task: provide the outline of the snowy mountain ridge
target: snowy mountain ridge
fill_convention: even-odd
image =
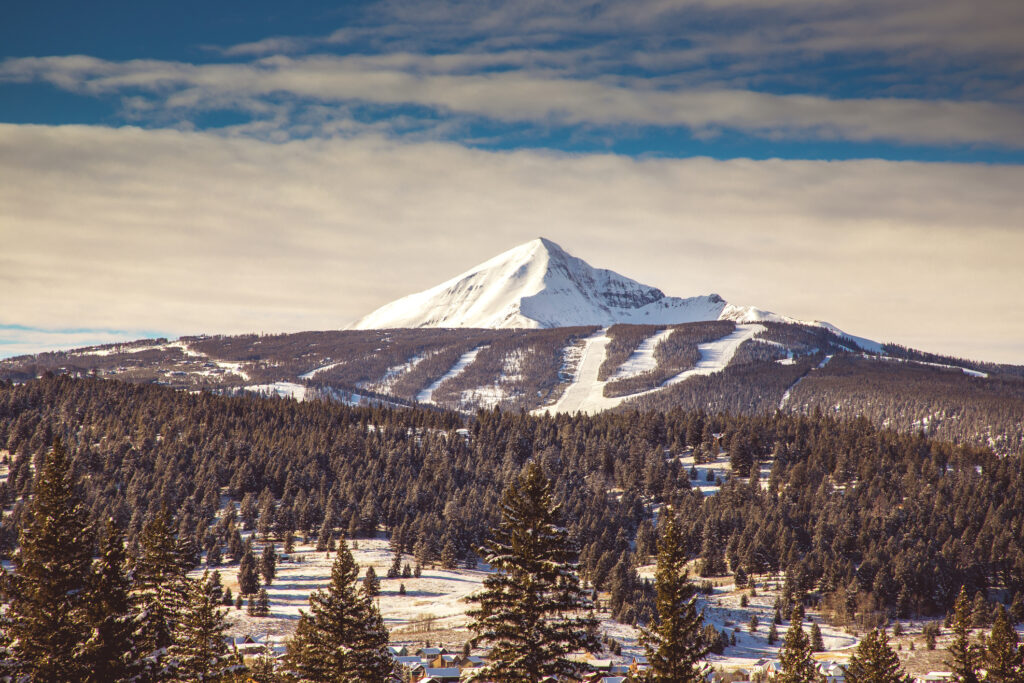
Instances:
[[[396,300],[367,315],[348,328],[359,330],[402,328],[547,328],[596,325],[604,327],[618,323],[666,325],[714,320],[731,320],[739,323],[782,322],[824,326],[840,334],[845,334],[826,323],[801,321],[754,307],[730,304],[716,293],[686,298],[666,296],[662,291],[606,269],[595,268],[548,239],[541,237],[509,250],[437,286]],[[879,346],[869,340],[853,338],[864,350],[875,350]]]

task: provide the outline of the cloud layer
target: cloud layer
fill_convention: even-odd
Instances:
[[[13,59],[0,65],[0,79],[46,82],[79,93],[95,95],[139,92],[160,95],[160,108],[173,111],[231,108],[247,109],[257,114],[270,109],[266,98],[286,96],[317,103],[365,102],[386,105],[416,105],[498,121],[610,126],[621,125],[683,127],[703,136],[729,130],[764,137],[949,145],[975,143],[1024,148],[1024,111],[1014,106],[990,102],[881,98],[832,99],[813,95],[782,95],[735,89],[654,88],[642,79],[584,80],[522,70],[487,73],[452,73],[474,62],[501,63],[500,56],[458,58],[401,54],[382,57],[268,57],[249,64],[219,64],[199,65],[150,61],[111,62],[82,56]],[[156,105],[144,99],[146,110]]]
[[[334,329],[396,297],[428,287],[494,254],[539,235],[549,236],[580,257],[682,296],[717,291],[731,301],[756,305],[802,318],[824,318],[856,334],[962,355],[1024,363],[1024,313],[1019,295],[1024,286],[1018,255],[1024,252],[1023,167],[869,161],[642,160],[610,155],[569,155],[540,151],[487,152],[441,142],[412,143],[375,135],[275,142],[188,131],[0,125],[0,290],[5,291],[1,322],[32,326],[163,330],[166,334]]]

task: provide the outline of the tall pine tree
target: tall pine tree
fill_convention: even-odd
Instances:
[[[141,555],[137,560],[134,573],[135,585],[135,606],[138,621],[141,625],[139,647],[145,657],[147,672],[144,678],[150,680],[166,680],[172,672],[166,655],[187,600],[188,586],[185,568],[178,554],[170,513],[165,509],[155,515],[144,525],[140,539]]]
[[[846,683],[906,683],[909,679],[901,666],[899,658],[890,646],[887,634],[884,630],[874,629],[861,640],[846,669]]]
[[[655,579],[657,618],[655,624],[642,632],[642,639],[650,666],[648,680],[655,682],[696,683],[703,680],[709,667],[703,660],[710,651],[710,646],[702,636],[703,614],[697,611],[695,586],[688,580],[686,567],[687,559],[686,546],[675,514],[666,507],[662,512]]]
[[[20,548],[13,558],[14,573],[5,577],[4,592],[9,603],[6,615],[6,630],[11,642],[11,653],[20,674],[34,681],[62,682],[87,680],[89,673],[88,649],[86,645],[90,636],[88,595],[92,574],[93,535],[88,512],[76,491],[76,483],[70,458],[59,440],[45,457],[20,534]]]
[[[327,589],[314,592],[309,598],[310,613],[302,612],[294,634],[287,644],[286,668],[303,681],[342,683],[354,682],[381,683],[388,680],[393,666],[387,647],[389,637],[379,612],[368,595],[360,588],[357,566],[345,542],[341,540],[332,569],[331,582]]]
[[[1019,645],[1019,638],[1011,622],[1007,611],[1001,606],[998,612],[989,637],[986,644],[985,659],[987,671],[986,680],[995,683],[1024,683],[1024,653]]]
[[[204,572],[202,579],[188,581],[188,599],[169,648],[169,656],[175,663],[175,675],[183,680],[201,682],[217,680],[232,672],[239,672],[242,668],[229,650],[226,642],[227,628],[224,610],[220,608],[220,595],[208,572]]]
[[[597,651],[596,620],[592,613],[592,604],[579,584],[576,551],[559,519],[560,507],[554,503],[548,482],[539,464],[532,462],[506,490],[502,500],[502,521],[480,553],[496,572],[485,578],[483,591],[471,597],[480,607],[468,612],[473,620],[469,628],[476,634],[474,640],[490,643],[492,648],[488,664],[474,673],[471,680],[484,680],[499,683],[539,680],[547,676],[577,679],[581,666],[565,656],[577,650]]]
[[[950,659],[947,663],[956,683],[979,683],[979,671],[981,663],[981,654],[977,645],[970,643],[970,634],[973,618],[971,601],[968,597],[965,589],[962,587],[954,606],[954,615],[952,625],[954,639],[949,648]]]
[[[780,662],[782,670],[776,678],[777,683],[816,683],[817,675],[812,657],[810,641],[802,626],[802,611],[798,605],[793,611],[791,623],[784,640],[780,655]]]
[[[131,583],[126,573],[126,557],[122,535],[112,521],[108,522],[99,546],[100,556],[94,567],[94,574],[88,600],[88,612],[92,635],[86,644],[90,671],[89,682],[102,683],[129,680],[138,669],[138,656],[135,645],[137,624],[133,618],[130,595]]]

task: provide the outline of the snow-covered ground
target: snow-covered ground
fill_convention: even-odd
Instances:
[[[271,384],[251,385],[245,387],[246,390],[255,393],[268,396],[278,395],[284,398],[293,398],[299,401],[305,400],[309,394],[310,389],[303,385],[290,382],[280,381]]]
[[[985,378],[990,377],[988,373],[967,368],[961,366],[916,360],[891,357],[892,356],[864,356],[874,360],[882,360],[890,362],[908,363],[909,364],[920,365],[942,369],[960,371],[969,376],[981,378]]]
[[[420,578],[385,578],[393,556],[385,539],[360,539],[352,553],[363,577],[368,566],[373,566],[381,582],[381,592],[377,601],[393,643],[441,643],[457,648],[468,636],[466,610],[473,606],[464,599],[480,589],[487,572],[483,570],[460,569],[456,570],[424,569]],[[287,561],[278,561],[276,578],[267,589],[270,600],[270,617],[250,617],[245,609],[229,608],[230,635],[269,637],[279,651],[296,626],[300,609],[308,610],[308,596],[313,591],[328,586],[334,554],[315,551],[311,545],[301,543]],[[747,608],[740,607],[741,595],[750,590],[736,590],[729,579],[719,578],[713,594],[699,598],[706,621],[731,634],[738,625],[737,645],[728,648],[723,656],[711,656],[710,664],[724,670],[749,669],[758,659],[776,657],[788,624],[778,627],[779,640],[772,646],[766,642],[778,585],[761,581]],[[643,653],[637,628],[616,622],[606,613],[599,613],[601,632],[615,638],[622,645],[623,657],[613,657],[617,662],[628,663],[630,655]],[[856,643],[856,638],[823,624],[813,614],[809,617],[819,623],[827,650],[818,658],[843,659]],[[221,568],[222,582],[237,596],[236,566]],[[760,624],[754,634],[749,631],[750,617],[756,613]],[[642,577],[653,578],[654,565],[639,568]],[[398,591],[403,584],[406,590],[405,596]]]
[[[697,464],[691,452],[678,458],[681,465],[689,472],[692,467],[697,473],[696,479],[691,479],[690,483],[693,488],[700,491],[706,496],[717,493],[721,485],[728,477],[731,471],[727,454],[721,453],[709,462]]]
[[[431,403],[433,394],[440,386],[445,381],[458,375],[475,360],[478,354],[485,346],[479,346],[461,355],[454,365],[441,377],[417,394],[416,400],[421,403]]]
[[[655,350],[659,344],[670,336],[674,330],[668,329],[659,332],[644,340],[631,355],[616,371],[608,380],[611,381],[629,378],[655,369],[658,364],[654,354]]]
[[[580,361],[565,391],[555,403],[534,410],[535,415],[548,411],[555,413],[582,413],[591,414],[614,408],[626,400],[657,391],[660,387],[628,396],[606,397],[603,392],[606,382],[598,381],[598,371],[604,360],[610,340],[606,328],[584,340]],[[726,367],[741,344],[766,329],[761,325],[753,324],[738,325],[734,332],[718,340],[697,346],[701,357],[695,367],[669,379],[662,386],[673,384],[697,375],[705,375],[720,371]],[[656,343],[650,346],[651,362]],[[637,365],[647,362],[640,358]],[[653,337],[665,334],[661,332]]]
[[[708,375],[722,370],[729,364],[740,345],[765,330],[765,326],[754,324],[738,324],[734,332],[717,340],[707,343],[698,345],[701,358],[692,369],[687,370],[671,378],[665,382],[666,386],[678,383],[696,375]]]
[[[304,380],[311,379],[320,373],[329,370],[342,364],[344,361],[339,361],[320,366],[300,375],[299,378]]]
[[[554,413],[596,413],[616,406],[624,399],[620,398],[608,398],[603,395],[605,382],[598,381],[598,372],[606,354],[607,347],[611,340],[607,335],[607,327],[584,340],[581,357],[569,385],[559,399],[553,405],[540,408],[534,411],[540,413],[547,411]]]

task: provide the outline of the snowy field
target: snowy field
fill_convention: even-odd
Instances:
[[[454,570],[424,569],[420,578],[385,578],[393,557],[388,542],[383,539],[360,539],[352,553],[363,577],[367,566],[373,566],[381,582],[381,593],[377,601],[394,643],[443,645],[459,649],[469,636],[466,597],[481,588],[487,571],[463,569]],[[300,609],[307,609],[309,593],[328,585],[334,554],[315,551],[311,545],[299,544],[288,560],[278,562],[276,579],[267,587],[272,612],[269,617],[250,617],[245,609],[229,608],[230,634],[236,636],[248,635],[271,641],[279,651],[297,623]],[[738,627],[736,646],[729,647],[723,656],[712,656],[709,661],[715,667],[725,671],[748,670],[759,659],[776,658],[787,624],[778,627],[779,639],[774,645],[767,644],[767,635],[779,586],[774,582],[762,582],[746,608],[740,606],[741,595],[750,590],[736,590],[729,578],[719,578],[713,594],[701,597],[699,601],[708,622],[730,634]],[[622,657],[611,657],[619,663],[628,663],[631,655],[643,653],[637,628],[616,622],[606,612],[599,614],[601,632],[616,639],[622,647]],[[812,614],[808,617],[820,624],[827,651],[817,657],[842,661],[856,644],[856,638],[824,624]],[[221,567],[222,581],[237,596],[236,566]],[[751,634],[748,622],[755,613],[760,623],[758,629]],[[653,578],[654,565],[640,568],[641,577]],[[407,594],[400,595],[399,587],[404,584]],[[710,465],[717,472],[718,463]]]

